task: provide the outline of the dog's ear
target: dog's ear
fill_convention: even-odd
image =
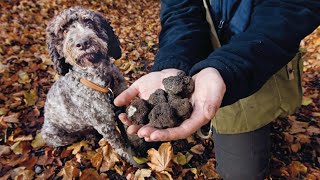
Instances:
[[[50,55],[54,65],[55,70],[57,71],[59,75],[64,75],[68,72],[71,67],[71,65],[65,62],[65,58],[60,55],[57,50],[55,46],[57,43],[56,37],[54,33],[49,30],[48,29],[50,29],[48,26],[47,30],[47,39],[46,43],[49,51],[49,55]]]
[[[119,59],[121,56],[121,52],[120,43],[117,36],[116,36],[112,27],[111,26],[109,21],[101,15],[98,17],[100,18],[101,26],[106,33],[107,33],[108,39],[108,54],[115,59]]]

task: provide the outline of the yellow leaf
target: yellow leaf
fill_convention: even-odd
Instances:
[[[20,145],[20,142],[21,141],[17,142],[10,147],[11,150],[16,154],[22,154],[23,152],[23,150]]]
[[[36,134],[36,135],[34,139],[31,143],[31,146],[34,148],[39,148],[44,146],[45,144],[44,140],[42,138],[41,133],[40,133]]]
[[[166,142],[168,143],[162,143],[158,150],[158,151],[153,148],[148,150],[147,153],[148,153],[148,157],[151,162],[147,163],[150,167],[153,170],[159,172],[163,171],[167,169],[170,162],[173,156],[173,151],[170,142]]]
[[[73,154],[75,155],[76,154],[80,151],[83,146],[84,148],[88,147],[88,145],[87,141],[83,140],[81,142],[75,143],[67,148],[67,150],[73,150],[72,153]]]
[[[24,92],[24,99],[25,103],[29,106],[31,106],[35,105],[35,104],[38,99],[37,92],[33,89],[31,90],[29,91],[31,92]]]
[[[18,74],[19,78],[18,82],[24,84],[31,82],[31,79],[30,79],[28,74],[25,72],[21,72]]]
[[[309,97],[307,97],[303,96],[302,104],[303,106],[307,106],[311,104],[313,102],[311,98]]]
[[[187,159],[185,155],[180,152],[178,152],[177,155],[174,156],[173,161],[177,164],[181,165],[185,165],[187,163]]]
[[[134,161],[138,163],[139,164],[144,164],[149,160],[147,158],[139,157],[137,157],[133,156]]]
[[[151,172],[153,172],[149,169],[138,169],[135,173],[135,179],[138,180],[144,180],[146,178],[151,176]]]

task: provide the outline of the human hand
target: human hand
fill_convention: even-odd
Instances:
[[[162,80],[170,76],[176,76],[180,70],[176,69],[165,69],[165,70],[154,72],[152,72],[148,74],[143,76],[136,81],[127,89],[115,98],[114,103],[117,106],[122,106],[127,105],[136,97],[147,100],[151,94],[157,90],[158,89],[164,89],[164,87],[162,83]],[[133,134],[137,132],[137,131],[142,127],[137,125],[132,125],[131,121],[128,119],[125,113],[119,114],[119,118],[125,125],[129,126],[127,130],[128,135],[129,134]]]
[[[142,127],[140,126],[132,130],[132,132],[137,132],[138,136],[143,138],[147,141],[167,141],[181,139],[186,138],[191,135],[199,129],[210,121],[220,106],[224,95],[226,90],[226,87],[222,78],[220,74],[216,69],[212,68],[205,68],[196,74],[192,77],[195,82],[195,88],[193,94],[191,98],[191,103],[193,107],[193,111],[190,118],[182,122],[180,126],[172,128],[164,129],[157,129],[153,127],[146,125]],[[126,117],[121,117],[124,119]]]

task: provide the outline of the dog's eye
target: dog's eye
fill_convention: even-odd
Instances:
[[[84,20],[85,26],[90,27],[90,28],[93,27],[93,21],[88,19],[86,20]]]

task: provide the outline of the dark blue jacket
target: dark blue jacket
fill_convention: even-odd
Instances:
[[[222,105],[228,105],[233,103],[256,92],[269,78],[290,61],[298,51],[300,41],[307,35],[320,25],[320,0],[210,0],[211,8],[215,26],[218,32],[219,38],[222,42],[222,47],[213,51],[210,39],[210,32],[208,23],[206,21],[204,8],[202,0],[161,0],[161,9],[160,16],[162,28],[159,38],[159,51],[156,56],[155,63],[152,70],[156,71],[170,68],[174,68],[182,70],[192,75],[207,67],[214,67],[219,71],[225,82],[227,89]]]

